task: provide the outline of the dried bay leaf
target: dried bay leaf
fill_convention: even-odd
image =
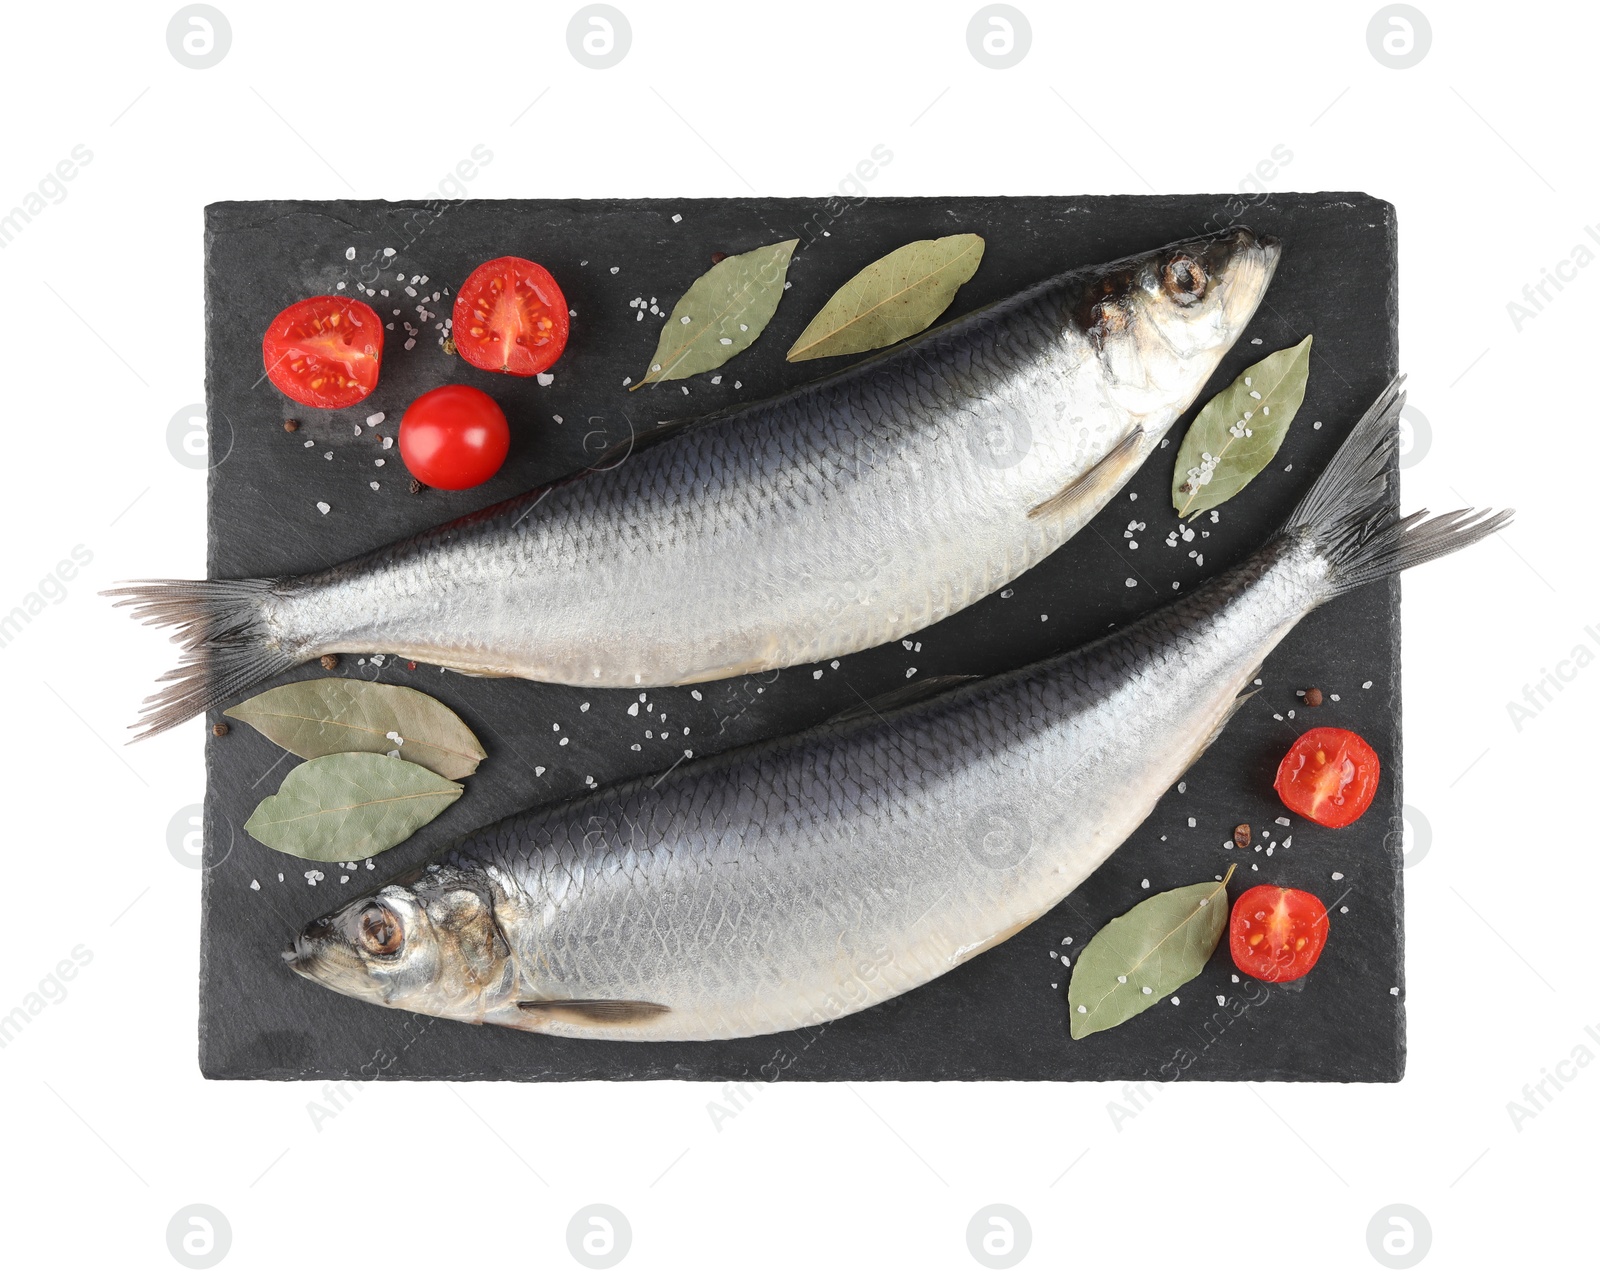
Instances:
[[[986,245],[981,236],[968,233],[909,243],[868,265],[834,293],[789,350],[786,359],[792,362],[868,351],[888,346],[926,329],[949,307],[957,290],[977,271]]]
[[[246,832],[269,847],[298,857],[321,862],[336,862],[368,858],[400,843],[439,814],[462,794],[462,787],[414,763],[377,753],[348,751],[307,760],[288,773],[278,793],[261,801],[245,825]]]
[[[1271,462],[1304,398],[1308,378],[1311,335],[1294,347],[1273,353],[1244,371],[1236,381],[1209,401],[1186,432],[1178,451],[1172,487],[1173,504],[1180,517],[1188,517],[1220,505],[1238,493]]]
[[[798,239],[792,239],[724,258],[697,279],[677,302],[663,326],[649,369],[633,388],[670,379],[682,379],[720,366],[754,342],[772,317],[782,297],[787,270]]]
[[[1232,866],[1222,881],[1209,881],[1153,895],[1099,929],[1078,957],[1068,989],[1070,1030],[1073,1040],[1111,1028],[1144,1011],[1200,974],[1225,931],[1229,910],[1225,888],[1234,871]]]
[[[278,686],[225,711],[226,715],[249,724],[284,749],[306,759],[342,752],[399,752],[400,758],[423,766],[448,779],[459,779],[473,773],[487,754],[474,734],[454,712],[431,696],[407,687],[367,682],[351,678],[319,678]]]

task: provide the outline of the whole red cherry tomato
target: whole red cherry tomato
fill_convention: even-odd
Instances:
[[[459,490],[477,486],[497,474],[509,450],[510,432],[504,412],[489,395],[473,387],[453,383],[422,394],[406,409],[399,426],[399,446],[402,458],[410,473],[426,486],[448,490]]]

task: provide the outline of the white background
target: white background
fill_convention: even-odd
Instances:
[[[5,1109],[0,1204],[8,1269],[177,1269],[164,1240],[173,1212],[198,1200],[224,1212],[234,1235],[223,1269],[569,1269],[567,1219],[593,1200],[622,1209],[635,1236],[623,1269],[977,1269],[963,1236],[976,1209],[1000,1200],[1028,1215],[1034,1242],[1021,1269],[1379,1270],[1364,1237],[1376,1210],[1405,1202],[1431,1221],[1430,1269],[1590,1264],[1599,1065],[1588,1067],[1519,1131],[1506,1108],[1600,1024],[1594,932],[1593,714],[1600,669],[1582,669],[1553,704],[1516,729],[1505,706],[1600,626],[1587,533],[1595,492],[1594,313],[1600,269],[1585,269],[1517,332],[1506,307],[1600,223],[1592,128],[1596,20],[1572,8],[1425,5],[1433,46],[1410,70],[1380,65],[1365,35],[1377,5],[1049,5],[1024,0],[1033,46],[1012,70],[980,66],[965,39],[976,3],[620,4],[633,25],[629,56],[602,72],[575,62],[564,35],[574,4],[219,4],[233,29],[228,56],[206,71],[180,65],[164,36],[175,5],[15,6],[9,13],[0,207],[17,202],[80,143],[94,159],[1,253],[6,469],[0,612],[19,602],[77,544],[94,555],[67,593],[4,649],[5,934],[0,1013],[19,1002],[80,943],[93,960],[0,1054]],[[1404,477],[1406,506],[1516,505],[1508,534],[1407,578],[1405,595],[1406,799],[1432,823],[1432,849],[1406,876],[1409,1072],[1398,1086],[1172,1085],[1119,1130],[1107,1113],[1121,1085],[772,1085],[717,1131],[706,1112],[717,1091],[700,1085],[370,1085],[318,1132],[306,1112],[320,1085],[202,1082],[195,1061],[199,875],[168,854],[168,820],[203,794],[199,725],[127,749],[124,727],[172,649],[95,595],[119,578],[203,574],[204,475],[168,453],[168,419],[203,396],[201,207],[217,199],[423,196],[478,142],[494,151],[470,193],[487,197],[820,195],[880,143],[894,152],[872,194],[1228,192],[1280,143],[1293,153],[1273,189],[1370,191],[1400,210],[1402,359],[1433,444]]]

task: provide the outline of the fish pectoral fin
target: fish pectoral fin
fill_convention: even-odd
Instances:
[[[1100,504],[1111,495],[1137,464],[1140,447],[1144,434],[1142,427],[1135,426],[1131,432],[1120,440],[1108,453],[1082,474],[1075,478],[1054,495],[1029,509],[1028,518],[1037,519],[1051,517],[1081,502]]]
[[[1232,719],[1261,688],[1250,685],[1239,692],[1224,713],[1221,719],[1194,751],[1185,763],[1180,773],[1186,773],[1218,739]]]
[[[922,679],[904,686],[897,687],[845,709],[826,720],[828,725],[836,725],[872,717],[882,716],[892,711],[921,702],[958,684],[976,679],[976,675],[942,675]]]
[[[648,1021],[668,1012],[670,1007],[653,1002],[613,999],[554,999],[522,1001],[517,1002],[517,1008],[525,1012],[579,1025],[600,1024],[624,1024]]]

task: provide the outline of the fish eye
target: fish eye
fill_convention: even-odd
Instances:
[[[1182,305],[1192,304],[1203,298],[1209,282],[1208,275],[1199,261],[1187,254],[1180,253],[1171,258],[1163,267],[1161,278],[1162,288],[1171,299]]]
[[[400,947],[403,941],[403,930],[399,920],[392,911],[383,905],[374,903],[365,908],[359,917],[358,930],[360,944],[370,955],[385,956],[394,954]]]

